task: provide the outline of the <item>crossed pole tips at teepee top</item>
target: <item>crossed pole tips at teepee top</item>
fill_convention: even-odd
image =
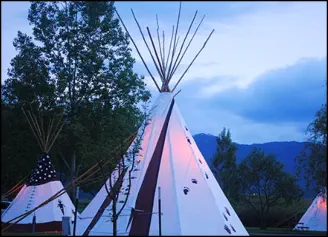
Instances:
[[[33,113],[32,111],[32,107],[30,106],[31,107],[31,111],[26,111],[23,107],[21,108],[26,119],[39,145],[42,150],[42,152],[48,153],[51,148],[59,135],[65,123],[65,121],[63,118],[63,114],[60,114],[56,120],[56,114],[52,117],[50,117],[48,122],[48,126],[45,125],[43,115],[41,115],[39,111],[39,113]]]
[[[180,64],[191,43],[199,28],[205,16],[205,14],[202,18],[195,30],[188,44],[185,47],[185,43],[193,24],[198,12],[196,11],[187,32],[179,49],[177,50],[180,37],[177,36],[178,32],[180,19],[181,9],[181,2],[180,2],[176,28],[173,24],[172,28],[172,32],[168,52],[166,56],[165,51],[165,34],[162,30],[162,43],[160,38],[158,19],[156,14],[157,32],[157,36],[158,46],[156,46],[151,34],[149,27],[146,27],[151,44],[151,48],[146,40],[141,28],[132,9],[131,10],[134,19],[136,23],[149,53],[158,73],[162,83],[161,89],[155,79],[144,60],[137,46],[128,30],[119,14],[115,8],[115,11],[124,28],[132,42],[145,67],[156,86],[159,92],[173,92],[200,53],[205,47],[209,39],[212,35],[214,31],[214,28],[209,35],[201,48],[190,63],[181,76],[178,80],[173,89],[169,89],[169,83]]]

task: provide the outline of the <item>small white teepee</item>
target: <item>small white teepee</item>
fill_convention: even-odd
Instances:
[[[158,63],[154,62],[162,80],[162,85],[159,96],[154,105],[150,118],[144,128],[140,128],[138,134],[141,138],[140,150],[135,162],[131,162],[130,152],[124,158],[125,165],[133,172],[131,178],[127,172],[122,174],[116,169],[81,215],[77,223],[77,235],[113,235],[113,202],[108,192],[110,184],[121,186],[116,209],[123,209],[117,220],[117,235],[235,235],[249,235],[223,192],[198,148],[178,108],[173,92],[176,86],[171,90],[169,86],[169,82],[178,64],[169,67],[157,57]],[[136,139],[131,145],[128,151],[132,150],[137,142]],[[177,44],[175,36],[172,45]],[[127,30],[119,15],[118,16],[127,32]],[[132,37],[130,38],[137,49]],[[155,55],[157,53],[153,43]],[[171,62],[175,61],[172,55]],[[175,62],[179,61],[178,56]],[[151,76],[156,84],[155,79]]]
[[[326,189],[322,189],[324,190],[318,194],[310,206],[304,214],[298,223],[295,227],[294,230],[299,230],[320,231],[327,231],[327,196]]]
[[[22,219],[18,217],[31,210],[37,207],[45,201],[64,188],[54,167],[51,161],[48,153],[59,133],[64,123],[59,120],[55,125],[53,120],[49,122],[48,134],[47,135],[42,127],[43,123],[39,124],[36,117],[29,112],[27,114],[24,112],[33,132],[37,139],[39,144],[43,150],[36,167],[32,172],[27,182],[23,187],[10,205],[1,216],[1,222],[2,230],[10,232],[32,232],[33,228],[33,221],[35,224],[34,232],[43,232],[62,231],[62,216],[70,216],[73,221],[75,208],[69,196],[65,193],[41,207],[37,209],[32,213]]]

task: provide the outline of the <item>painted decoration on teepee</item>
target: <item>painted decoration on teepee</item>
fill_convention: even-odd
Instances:
[[[147,31],[151,44],[148,44],[132,9],[132,14],[163,85],[159,86],[144,60],[134,40],[116,9],[117,15],[160,94],[154,103],[149,117],[140,128],[135,139],[131,144],[126,155],[122,157],[116,168],[94,198],[84,210],[77,223],[77,235],[140,235],[144,236],[155,235],[249,235],[222,190],[198,148],[181,114],[175,99],[179,92],[174,93],[181,80],[204,48],[214,31],[211,32],[194,58],[181,73],[174,86],[170,88],[170,82],[179,66],[187,50],[204,18],[201,19],[190,40],[186,41],[197,15],[197,10],[189,27],[178,48],[178,32],[181,10],[181,1],[180,4],[177,25],[172,28],[171,40],[165,40],[164,33],[162,42],[159,36],[159,25],[157,20],[157,30],[158,47],[157,49],[148,26]],[[170,42],[170,46],[165,50],[165,42]],[[123,189],[124,193],[115,191]]]
[[[47,153],[43,153],[37,163],[37,165],[35,169],[34,168],[26,185],[29,186],[34,186],[50,182],[50,181],[59,180],[53,165],[51,162],[50,157]]]
[[[75,208],[68,194],[65,192],[55,198],[53,198],[55,194],[60,193],[64,188],[60,181],[50,157],[49,152],[63,125],[62,117],[59,118],[55,126],[49,126],[48,130],[42,128],[45,132],[45,136],[37,135],[39,130],[41,131],[39,126],[43,126],[43,121],[38,121],[38,118],[42,119],[42,116],[34,116],[29,112],[25,113],[24,109],[23,111],[25,116],[30,125],[33,132],[42,150],[42,153],[39,158],[35,167],[32,171],[26,183],[9,206],[1,216],[1,223],[2,231],[7,232],[22,232],[26,233],[34,231],[37,232],[41,232],[62,231],[62,216],[70,216],[73,221]],[[51,118],[50,123],[54,123],[55,118]],[[56,127],[58,130],[52,130],[51,127]],[[45,139],[42,137],[50,137],[53,139]]]
[[[125,173],[122,184],[123,192],[119,194],[119,200],[125,202],[117,202],[116,207],[123,210],[117,220],[117,235],[159,235],[159,230],[164,235],[249,235],[224,194],[199,150],[192,137],[190,137],[191,145],[186,139],[185,123],[176,103],[173,104],[172,111],[168,117],[174,95],[168,92],[162,92],[155,103],[156,108],[151,115],[152,123],[147,126],[141,137],[141,148],[138,154],[139,160],[128,168],[132,170],[139,169],[129,178]],[[80,218],[77,223],[77,235],[113,235],[113,224],[111,220],[113,202],[108,197],[106,189],[110,188],[110,178],[113,185],[119,176],[115,171],[109,178],[94,198],[81,214]],[[158,200],[159,198],[158,187],[161,187],[161,227],[159,227],[159,220],[158,216],[159,208]],[[126,162],[132,158],[125,155]],[[129,150],[133,149],[134,143],[132,143]],[[130,191],[126,190],[130,186]]]

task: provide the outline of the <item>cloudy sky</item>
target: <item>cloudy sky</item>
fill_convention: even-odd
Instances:
[[[200,28],[173,79],[171,85],[175,84],[179,77],[201,47],[211,30],[216,29],[207,45],[188,72],[178,87],[181,91],[176,98],[182,113],[193,134],[206,133],[216,135],[225,127],[230,129],[235,142],[247,144],[275,141],[303,141],[305,128],[314,118],[315,113],[326,100],[327,64],[327,2],[183,2],[179,30],[179,35],[183,38],[197,9],[198,13],[194,26],[198,24],[202,16],[206,16]],[[152,33],[156,35],[156,14],[158,14],[160,29],[165,31],[167,48],[168,47],[172,25],[176,24],[179,2],[117,2],[116,6],[120,14],[148,64],[152,63],[133,18],[129,8],[133,9],[144,31],[148,25]],[[32,31],[27,20],[29,2],[1,2],[2,31],[1,38],[1,83],[5,80],[10,61],[16,54],[12,43],[19,30],[30,35]],[[158,94],[139,57],[133,47],[133,54],[137,61],[135,68],[137,72],[146,76],[146,82],[155,99]],[[155,70],[151,67],[153,74]]]

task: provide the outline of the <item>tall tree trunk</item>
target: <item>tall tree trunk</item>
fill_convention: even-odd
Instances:
[[[261,223],[260,221],[261,224],[260,229],[266,229],[266,221],[267,215],[263,212],[265,211],[261,210]]]
[[[76,188],[74,180],[75,180],[76,176],[76,154],[74,150],[73,152],[71,162],[71,175],[72,191],[72,200],[76,200]]]
[[[116,208],[116,203],[117,199],[116,195],[116,191],[115,189],[114,197],[112,201],[113,201],[112,207],[113,211],[112,211],[113,227],[113,236],[117,236],[117,223]]]

